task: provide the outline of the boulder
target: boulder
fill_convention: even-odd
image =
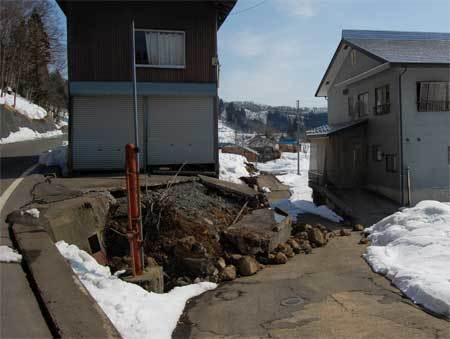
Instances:
[[[363,237],[363,238],[360,239],[359,244],[368,244],[369,242],[369,240],[368,239]]]
[[[359,232],[363,231],[365,227],[364,226],[360,224],[357,224],[353,226],[353,231],[359,231]]]
[[[287,243],[290,245],[295,254],[299,254],[301,250],[300,247],[299,243],[294,239],[289,239]]]
[[[278,252],[282,252],[284,254],[288,257],[292,257],[294,256],[294,252],[291,246],[288,243],[278,244],[277,250]]]
[[[225,259],[221,257],[217,260],[217,261],[216,265],[219,270],[221,270],[225,269],[226,265]]]
[[[250,256],[244,256],[240,259],[238,269],[239,267],[239,273],[243,276],[249,276],[254,274],[258,271],[259,267],[260,264],[256,261],[256,259]]]
[[[318,228],[312,228],[307,230],[310,243],[315,245],[318,247],[324,246],[326,243],[326,239],[322,231]]]
[[[273,262],[275,264],[286,264],[288,260],[287,256],[283,253],[282,252],[278,252],[274,257]]]
[[[231,281],[235,279],[236,279],[237,274],[235,265],[227,265],[220,273],[220,278],[224,281]]]
[[[230,248],[234,248],[238,252],[244,255],[255,255],[269,253],[273,251],[279,244],[287,241],[291,235],[291,218],[288,216],[282,216],[275,214],[274,210],[266,209],[258,209],[242,217],[240,221],[232,225],[222,232],[222,237]]]
[[[300,246],[302,251],[306,253],[307,254],[313,253],[312,252],[312,248],[309,242],[310,241],[303,241],[303,242]]]
[[[351,231],[347,229],[342,228],[339,233],[341,237],[342,236],[349,236],[351,235]]]

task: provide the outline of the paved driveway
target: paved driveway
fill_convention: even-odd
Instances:
[[[297,255],[285,265],[268,267],[254,276],[243,278],[221,285],[218,289],[208,292],[193,300],[187,307],[180,323],[175,332],[175,338],[378,338],[450,338],[450,322],[432,316],[413,304],[407,299],[383,277],[372,272],[361,256],[366,246],[358,245],[360,236],[356,233],[349,237],[335,237],[325,248],[315,249],[311,255]]]

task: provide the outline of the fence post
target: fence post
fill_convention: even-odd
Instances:
[[[129,240],[130,250],[130,255],[132,259],[133,276],[141,275],[143,272],[143,259],[141,249],[143,245],[141,231],[140,198],[140,192],[139,177],[137,157],[138,153],[137,147],[133,144],[126,144],[126,163],[125,167],[126,173],[126,178],[128,201],[128,223],[127,236]]]

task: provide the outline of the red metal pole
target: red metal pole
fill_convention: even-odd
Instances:
[[[137,147],[133,144],[126,144],[126,176],[128,200],[128,228],[127,233],[130,246],[130,255],[132,259],[133,271],[134,276],[143,274],[143,263],[141,255],[142,237],[140,233],[141,227],[140,202],[140,194],[139,175],[137,161],[138,152],[137,151]]]

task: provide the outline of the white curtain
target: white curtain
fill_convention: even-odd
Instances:
[[[165,32],[151,31],[146,33],[146,46],[150,65],[169,66],[184,66],[185,62],[184,33],[172,32]]]

